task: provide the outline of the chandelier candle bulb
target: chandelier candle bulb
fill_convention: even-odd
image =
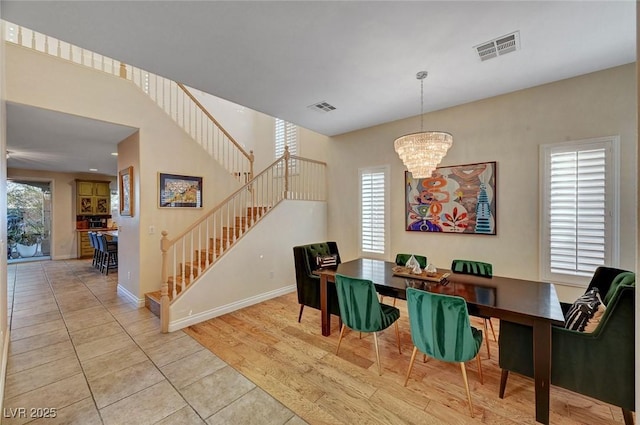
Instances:
[[[453,142],[453,138],[450,133],[438,131],[423,131],[423,91],[424,79],[427,75],[426,71],[417,72],[416,78],[421,81],[421,132],[410,134],[397,138],[394,143],[395,150],[407,168],[414,178],[426,178],[430,177],[445,155]]]

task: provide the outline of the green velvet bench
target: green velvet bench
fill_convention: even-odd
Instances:
[[[312,273],[323,265],[318,265],[318,259],[334,257],[336,266],[341,262],[336,242],[330,241],[328,242],[315,243],[293,247],[296,277],[298,300],[300,307],[298,322],[300,322],[302,315],[305,306],[320,310],[320,276]],[[340,313],[336,289],[335,285],[328,285],[328,305],[330,313],[340,317]]]
[[[621,407],[626,425],[633,425],[633,416],[631,412],[635,410],[635,388],[634,384],[635,368],[634,324],[635,274],[624,270],[606,267],[600,267],[596,270],[587,291],[597,286],[606,309],[594,331],[590,333],[581,332],[559,327],[552,327],[552,355],[551,384]],[[501,321],[499,340],[499,364],[502,370],[499,397],[504,397],[509,371],[533,378],[532,340],[532,327],[505,321]],[[571,304],[562,304],[563,311],[566,313]]]

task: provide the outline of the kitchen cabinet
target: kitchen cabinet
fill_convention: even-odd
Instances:
[[[78,232],[78,258],[91,258],[94,253],[94,249],[91,245],[89,238],[88,232],[84,231],[82,232]]]
[[[77,209],[77,215],[109,215],[111,211],[110,202],[110,182],[106,181],[82,181],[76,180],[76,191],[77,197],[76,201]]]

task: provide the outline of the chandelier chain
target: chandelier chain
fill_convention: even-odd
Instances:
[[[420,128],[422,133],[424,130],[423,124],[424,118],[424,114],[423,110],[424,104],[424,93],[423,95],[424,89],[423,91],[424,83],[424,79],[422,78],[420,79],[421,83],[421,126]]]

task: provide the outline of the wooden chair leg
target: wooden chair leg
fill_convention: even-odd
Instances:
[[[377,338],[377,332],[373,332],[375,344],[376,357],[379,373],[380,377],[382,374],[382,373],[380,361],[379,350]]]
[[[394,296],[393,301],[393,306],[395,307],[396,306],[396,302],[397,300]]]
[[[426,363],[427,362],[427,358],[426,354],[423,354],[423,363]]]
[[[395,330],[397,339],[397,343],[399,352],[399,354],[402,354],[401,351],[400,337],[399,332],[398,322],[396,319],[395,326]]]
[[[481,360],[479,355],[476,355],[478,371],[481,385],[483,385],[483,373],[482,369]]]
[[[488,359],[491,359],[490,348],[489,342],[488,341],[488,328],[487,323],[488,319],[485,318],[484,321],[484,334],[487,335],[487,336],[484,340],[487,350]]]
[[[625,425],[634,425],[633,413],[630,411],[626,409],[622,408],[622,412],[624,420]]]
[[[407,371],[407,375],[404,379],[404,384],[405,388],[407,386],[407,382],[409,382],[409,375],[411,374],[411,370],[413,367],[413,363],[416,358],[416,354],[418,353],[418,348],[414,344],[413,349],[413,353],[411,353],[411,360],[409,363],[409,368]]]
[[[493,324],[491,318],[488,318],[489,323],[492,333],[493,339],[496,343],[498,341],[496,336]]]
[[[302,322],[301,321],[301,317],[303,313],[304,305],[305,304],[301,304],[300,307],[299,315],[298,319],[298,323]]]
[[[505,369],[502,369],[501,376],[499,392],[499,398],[502,399],[504,398],[504,395],[506,387],[509,371]]]
[[[404,384],[405,388],[406,387],[408,382],[409,376],[412,369],[417,352],[418,349],[415,345],[413,351],[411,358],[410,363],[406,376]]]
[[[469,386],[466,372],[466,368],[464,362],[460,362],[462,374],[466,390],[469,405],[471,417],[473,418],[474,417],[473,412],[473,408],[472,403]]]
[[[339,339],[336,352],[336,356],[338,354],[341,342],[344,334],[345,328],[346,326],[343,324],[341,328]]]

